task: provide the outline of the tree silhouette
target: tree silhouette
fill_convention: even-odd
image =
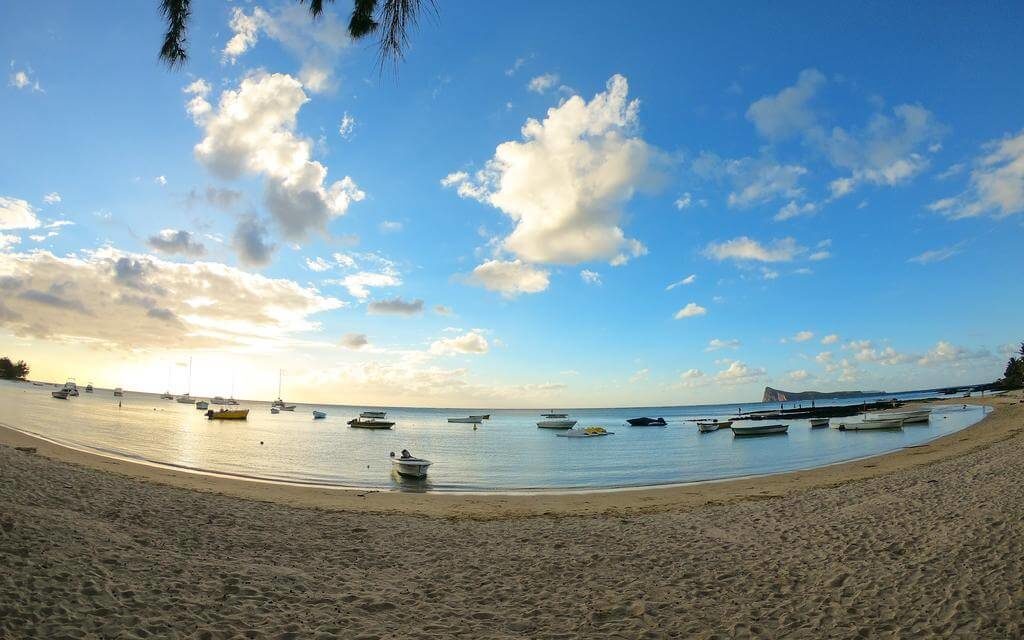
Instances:
[[[19,360],[17,363],[13,363],[8,357],[0,357],[0,379],[19,380],[25,379],[29,372],[29,366],[23,360]]]
[[[389,61],[395,65],[402,60],[409,41],[409,33],[416,25],[425,3],[436,12],[436,0],[355,0],[348,27],[349,36],[354,40],[360,40],[379,33],[378,49],[380,67]],[[187,30],[192,11],[192,0],[160,0],[160,10],[167,24],[167,29],[158,58],[172,68],[182,65],[188,60],[187,43]],[[324,13],[324,0],[308,0],[310,15],[314,21]],[[307,0],[298,0],[300,4],[306,5]],[[335,0],[325,0],[331,4]]]

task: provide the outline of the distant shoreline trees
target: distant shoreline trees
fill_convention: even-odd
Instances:
[[[1005,388],[1019,388],[1024,387],[1024,342],[1021,342],[1017,356],[1011,356],[1008,361],[1003,377],[1000,381],[1000,385]]]
[[[24,380],[28,375],[30,368],[24,360],[13,362],[9,357],[0,357],[0,379],[13,380]]]

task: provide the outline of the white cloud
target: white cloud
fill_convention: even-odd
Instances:
[[[369,341],[366,335],[361,333],[347,333],[342,336],[340,343],[345,347],[352,350],[357,350],[368,345]]]
[[[814,214],[818,206],[810,202],[800,204],[792,200],[781,208],[773,219],[776,221],[783,221],[800,216],[809,216]]]
[[[44,203],[50,205],[60,203],[62,202],[62,196],[57,192],[52,192],[44,195],[43,200]]]
[[[692,274],[684,278],[667,286],[666,291],[674,289],[680,286],[686,286],[691,284],[695,282],[697,278],[697,274]]]
[[[154,182],[159,185],[162,186],[166,186],[167,182],[167,178],[163,175],[159,175],[154,178]]]
[[[369,297],[371,288],[390,287],[400,286],[402,282],[397,273],[391,270],[387,270],[383,272],[375,272],[363,271],[347,275],[340,279],[325,281],[329,284],[335,284],[345,287],[350,295],[361,300]]]
[[[489,290],[499,292],[507,297],[514,297],[523,293],[536,293],[546,290],[549,285],[549,273],[545,270],[533,266],[518,260],[509,261],[497,260],[491,260],[478,265],[469,277],[469,282],[480,285]]]
[[[779,198],[798,199],[803,196],[803,189],[799,187],[799,180],[808,172],[804,166],[780,164],[768,157],[757,158],[747,157],[736,159],[723,159],[712,153],[704,152],[691,163],[692,170],[703,179],[724,180],[731,184],[732,190],[728,195],[727,202],[730,207],[744,208],[769,202]]]
[[[709,340],[708,346],[705,349],[706,352],[711,352],[726,348],[733,349],[737,349],[743,343],[738,339],[723,340],[716,338]]]
[[[484,169],[471,176],[459,170],[441,180],[446,187],[456,187],[460,196],[477,199],[502,211],[516,224],[511,234],[502,241],[501,248],[528,262],[572,264],[593,260],[605,260],[619,264],[646,251],[640,242],[626,238],[620,226],[624,207],[637,190],[651,190],[659,186],[668,157],[637,136],[639,101],[628,99],[628,80],[616,74],[607,82],[607,89],[588,102],[575,95],[549,110],[544,121],[529,119],[522,129],[523,140],[501,143]]]
[[[539,94],[543,94],[558,84],[560,79],[558,75],[553,73],[548,73],[532,78],[527,85],[528,90]]]
[[[805,330],[798,332],[794,335],[789,338],[789,340],[799,343],[808,341],[814,337],[814,333],[810,331]]]
[[[790,381],[797,382],[807,380],[810,376],[809,372],[803,369],[791,371],[788,375]]]
[[[8,249],[21,242],[21,237],[15,235],[0,233],[0,251],[5,251]],[[41,236],[30,236],[30,238],[37,241],[41,240],[35,240]],[[46,236],[42,236],[41,239],[46,239]],[[0,310],[2,310],[1,306]]]
[[[813,253],[808,256],[808,260],[813,261],[821,261],[827,259],[831,257],[831,253],[828,251],[821,250],[823,251],[817,251]]]
[[[339,124],[338,132],[341,138],[346,139],[350,139],[356,125],[356,119],[346,111],[345,111]]]
[[[74,342],[130,351],[149,349],[237,347],[251,349],[289,348],[297,335],[321,329],[310,316],[344,306],[342,302],[289,280],[268,278],[218,263],[204,262],[179,263],[107,248],[78,251],[83,257],[58,257],[44,250],[25,254],[0,254],[0,279],[3,283],[5,313],[0,314],[0,324],[14,335],[47,339],[56,342]],[[208,291],[232,304],[213,304]]]
[[[236,179],[246,174],[255,174],[264,176],[265,204],[287,238],[298,241],[304,239],[309,231],[325,231],[329,220],[346,213],[351,203],[362,200],[365,195],[349,176],[327,185],[327,168],[319,162],[311,159],[312,141],[295,134],[296,118],[301,107],[308,99],[299,82],[290,76],[259,71],[244,77],[237,90],[223,91],[216,112],[202,96],[197,94],[187,106],[197,124],[203,128],[205,137],[195,148],[195,157],[216,176],[226,179]]]
[[[523,57],[518,57],[520,58],[516,58],[512,66],[505,71],[505,75],[510,77],[514,75],[527,61],[527,59]]]
[[[594,271],[584,269],[580,271],[580,276],[583,281],[588,284],[595,285],[601,285],[602,282],[600,274]]]
[[[833,359],[833,353],[829,351],[825,351],[818,353],[815,357],[815,361],[821,364],[831,363]]]
[[[147,242],[150,247],[159,252],[171,255],[181,255],[189,257],[200,257],[206,254],[205,246],[195,238],[191,232],[185,230],[165,229],[150,237]]]
[[[29,89],[34,92],[44,92],[37,79],[32,79],[31,70],[14,70],[9,77],[9,85],[20,90],[25,89]],[[11,64],[13,69],[13,60]]]
[[[435,314],[442,316],[450,316],[455,315],[453,311],[450,307],[440,304],[436,304],[433,308]]]
[[[941,199],[930,204],[928,208],[955,219],[973,217],[987,214],[997,218],[1024,213],[1024,130],[1017,134],[988,142],[984,146],[985,154],[975,161],[975,167],[971,172],[967,190],[955,197]]]
[[[453,337],[444,337],[432,343],[429,350],[431,354],[440,355],[471,354],[479,355],[487,353],[489,349],[489,344],[485,337],[477,331],[471,331],[462,335]]]
[[[750,105],[746,114],[747,119],[753,123],[760,134],[771,139],[781,139],[809,130],[817,124],[816,115],[808,104],[822,86],[826,84],[826,77],[820,72],[812,68],[801,71],[795,85],[785,88],[777,94],[763,97]]]
[[[397,296],[395,298],[369,302],[367,310],[370,315],[395,315],[408,316],[417,315],[422,312],[424,305],[423,300],[419,299],[407,301]]]
[[[301,62],[298,76],[304,87],[316,93],[335,88],[334,69],[343,51],[350,43],[346,26],[336,12],[324,12],[316,21],[310,21],[307,8],[294,3],[269,12],[257,6],[247,15],[242,8],[234,7],[229,25],[233,35],[224,47],[222,61],[234,65],[240,57],[257,44],[261,34],[278,42]]]
[[[829,345],[837,343],[839,340],[839,335],[832,333],[834,334],[829,334],[823,337],[820,342],[823,345]]]
[[[699,316],[706,315],[707,309],[693,302],[690,302],[674,314],[675,320]]]
[[[726,260],[772,262],[786,262],[791,261],[797,256],[805,252],[805,248],[797,244],[795,240],[791,237],[774,240],[769,245],[763,245],[757,241],[745,236],[743,236],[720,243],[710,242],[704,250],[704,256],[720,261]]]
[[[22,199],[0,196],[0,230],[25,229],[34,229],[40,227],[40,222],[36,215],[36,210],[26,201]]]
[[[991,353],[986,349],[971,350],[945,341],[939,341],[936,345],[917,361],[919,365],[926,366],[949,364],[962,364],[971,361],[993,357]]]
[[[324,272],[329,270],[334,266],[329,262],[319,256],[313,259],[307,257],[305,260],[305,264],[308,269],[314,272]]]
[[[399,232],[403,230],[403,226],[402,222],[385,220],[379,224],[379,230],[383,233],[395,233]]]
[[[678,210],[682,210],[688,208],[692,205],[692,197],[689,192],[685,192],[684,194],[675,200],[674,205]]]
[[[717,373],[714,377],[714,381],[719,384],[730,385],[737,385],[755,382],[763,378],[766,372],[763,368],[756,368],[748,367],[745,363],[738,361],[732,361],[727,368]]]
[[[639,370],[632,374],[628,380],[630,384],[634,384],[645,381],[649,378],[650,371],[647,367]]]
[[[960,174],[966,169],[966,164],[962,163],[956,163],[951,165],[944,171],[936,175],[936,178],[940,180],[945,180]]]
[[[962,252],[962,244],[958,244],[948,247],[924,251],[919,255],[909,258],[908,262],[916,263],[921,265],[925,265],[946,260]]]

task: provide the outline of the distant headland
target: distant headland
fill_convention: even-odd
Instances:
[[[852,398],[856,397],[884,395],[885,391],[835,391],[829,392],[807,391],[796,392],[780,390],[765,386],[762,402],[768,403],[819,399]]]

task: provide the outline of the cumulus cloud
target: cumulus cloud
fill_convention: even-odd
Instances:
[[[468,277],[469,282],[483,287],[489,290],[498,292],[507,297],[513,297],[525,293],[536,293],[546,290],[549,285],[549,275],[547,271],[525,263],[520,260],[505,261],[494,259],[478,265]]]
[[[1024,130],[1015,135],[988,142],[984,146],[985,153],[975,161],[970,175],[968,188],[958,196],[941,199],[930,204],[930,209],[955,219],[989,215],[998,218],[1024,213]]]
[[[680,286],[686,286],[691,284],[695,282],[697,278],[696,274],[692,274],[676,282],[672,283],[666,287],[666,292],[676,288]]]
[[[245,76],[237,89],[222,92],[216,112],[201,94],[196,94],[187,106],[197,125],[203,129],[204,139],[193,148],[197,160],[219,178],[234,180],[247,174],[260,175],[264,178],[264,198],[266,206],[287,238],[300,242],[312,231],[325,232],[328,221],[346,213],[351,203],[361,200],[366,196],[349,176],[328,184],[326,166],[312,159],[312,141],[295,133],[298,111],[308,100],[301,84],[289,75],[258,71]]]
[[[404,226],[401,222],[396,221],[384,220],[379,225],[379,230],[383,233],[396,233],[402,231]]]
[[[817,204],[808,202],[802,204],[791,200],[779,210],[773,218],[776,221],[785,221],[796,217],[813,215],[817,210]]]
[[[368,313],[372,315],[393,315],[410,316],[420,314],[424,306],[424,301],[420,299],[410,301],[406,301],[397,296],[395,298],[369,302]]]
[[[203,190],[191,189],[185,198],[184,203],[186,207],[192,208],[199,204],[205,203],[225,212],[231,212],[241,202],[243,194],[239,191],[226,188],[221,188],[209,186]]]
[[[242,264],[253,267],[261,267],[270,263],[277,248],[276,244],[269,241],[267,228],[259,218],[250,215],[240,217],[232,236],[232,244]]]
[[[707,313],[707,309],[693,302],[692,301],[678,311],[674,316],[676,320],[704,315]]]
[[[594,271],[584,269],[580,271],[580,276],[583,281],[588,284],[595,285],[601,285],[602,282],[600,274]]]
[[[515,223],[514,231],[500,243],[501,248],[528,262],[570,264],[602,259],[619,264],[646,251],[642,244],[626,237],[621,227],[624,206],[638,190],[652,190],[660,186],[668,157],[637,136],[639,100],[629,100],[627,79],[617,74],[608,81],[606,89],[588,102],[576,94],[548,111],[543,121],[529,119],[522,129],[522,140],[501,143],[485,167],[472,176],[461,170],[444,177],[442,185],[456,189],[460,197],[473,198],[499,209]]]
[[[36,210],[27,201],[16,198],[0,196],[0,230],[27,229],[34,229],[39,227],[41,223],[36,215]]]
[[[489,349],[489,344],[485,337],[477,331],[471,331],[459,336],[442,338],[432,343],[429,350],[431,354],[440,355],[471,354],[479,355],[487,353]]]
[[[61,195],[57,192],[52,192],[44,195],[43,200],[44,203],[49,205],[61,203],[62,199]]]
[[[817,117],[809,104],[820,88],[826,84],[826,77],[819,71],[812,68],[801,71],[795,85],[785,88],[776,94],[765,96],[750,105],[746,114],[747,119],[753,123],[760,134],[771,139],[781,139],[807,131],[817,124]]]
[[[256,6],[249,14],[239,7],[234,8],[229,24],[232,34],[222,52],[222,62],[234,65],[240,57],[257,44],[261,36],[265,36],[279,43],[301,62],[299,78],[305,87],[314,92],[320,92],[335,88],[334,70],[341,53],[350,43],[345,24],[334,12],[324,12],[316,21],[310,22],[307,8],[297,5],[287,5],[275,10],[268,11]]]
[[[44,250],[25,254],[0,254],[0,272],[5,302],[14,315],[0,316],[0,324],[14,335],[132,350],[155,348],[279,347],[289,345],[297,335],[321,328],[310,316],[344,306],[342,302],[285,279],[271,279],[221,264],[204,262],[176,263],[145,255],[126,253],[107,247],[94,251],[80,251],[81,257],[58,257]],[[214,304],[219,299],[231,300],[233,304]]]
[[[528,90],[535,93],[542,94],[555,87],[560,81],[559,75],[552,73],[547,73],[535,77],[530,80],[527,86]]]
[[[829,345],[837,343],[839,340],[839,335],[832,333],[834,334],[829,334],[823,337],[820,342],[823,345]]]
[[[709,340],[708,346],[705,349],[706,352],[711,352],[726,348],[737,349],[743,343],[738,339],[723,340],[716,338]]]
[[[361,333],[348,333],[343,335],[340,341],[341,345],[349,349],[357,350],[369,344],[367,336]]]
[[[171,255],[177,254],[189,257],[200,257],[206,254],[206,247],[196,239],[192,233],[186,230],[164,229],[147,239],[147,244],[156,251]]]
[[[739,361],[732,361],[727,368],[717,373],[714,377],[716,383],[728,385],[737,385],[755,382],[763,378],[766,373],[764,368],[750,367]]]
[[[742,261],[773,262],[788,262],[806,251],[805,247],[798,245],[794,238],[790,237],[774,240],[766,245],[745,236],[719,243],[712,242],[707,245],[703,252],[705,256],[720,261],[729,260]]]
[[[685,193],[675,200],[674,205],[678,210],[682,210],[688,208],[692,205],[692,197],[689,192],[685,192]]]
[[[976,360],[989,358],[993,355],[986,349],[977,349],[973,350],[944,341],[939,341],[932,349],[918,359],[918,364],[925,366],[948,364],[961,364]]]
[[[814,333],[810,331],[805,330],[798,332],[794,335],[789,338],[790,341],[799,343],[804,342],[810,340],[814,337]]]

